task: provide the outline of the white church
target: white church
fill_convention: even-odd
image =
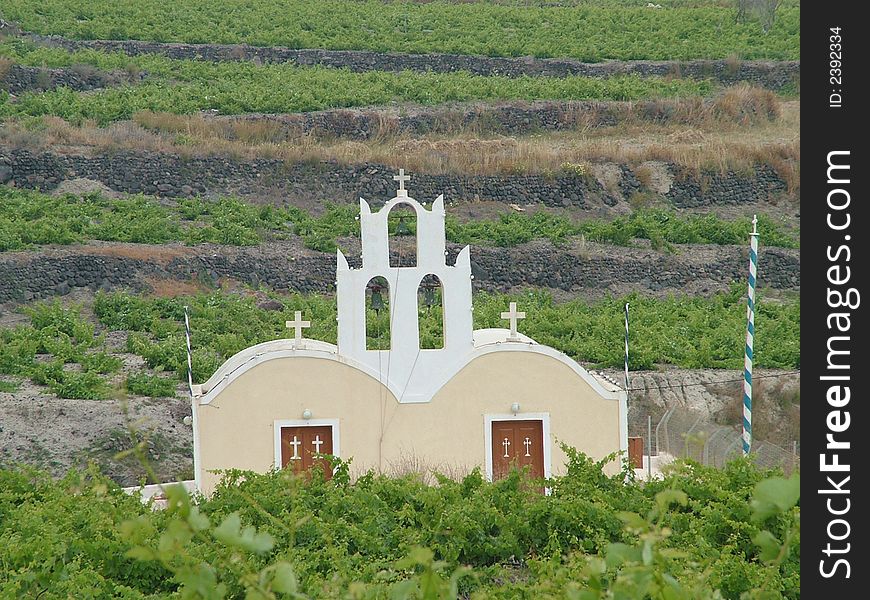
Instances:
[[[628,448],[626,392],[598,374],[590,373],[569,357],[518,332],[518,322],[526,316],[512,303],[503,316],[511,327],[473,330],[470,249],[467,245],[451,264],[447,264],[443,195],[427,208],[408,195],[404,184],[409,178],[400,170],[397,195],[376,212],[360,198],[362,267],[352,269],[340,249],[337,254],[338,345],[303,337],[303,329],[310,325],[299,312],[287,325],[296,331],[294,337],[257,344],[231,357],[202,386],[194,386],[193,411],[195,484],[198,490],[210,495],[225,468],[264,472],[274,468],[310,469],[325,454],[351,460],[355,474],[370,470],[392,472],[411,464],[455,474],[480,466],[490,480],[501,478],[512,465],[529,466],[532,476],[547,477],[564,473],[566,458],[559,445],[565,443],[596,459]],[[388,217],[396,206],[416,212],[417,233],[415,265],[391,265]],[[440,288],[441,347],[421,348],[420,318],[432,287]],[[390,339],[378,349],[370,348],[372,332],[366,330],[373,308],[388,311]],[[607,469],[616,473],[620,465],[613,461]]]

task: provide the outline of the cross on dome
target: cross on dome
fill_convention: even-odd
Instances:
[[[399,174],[392,177],[393,180],[399,182],[399,187],[397,191],[397,196],[407,197],[407,191],[404,184],[410,180],[410,176],[406,175],[403,168],[399,168]]]
[[[509,311],[501,313],[501,319],[510,319],[510,334],[507,341],[519,341],[519,338],[517,330],[517,320],[526,318],[526,312],[517,312],[517,306],[516,302],[510,302],[509,307]]]
[[[302,329],[311,327],[311,321],[303,321],[301,318],[301,311],[295,311],[295,317],[293,321],[286,321],[284,325],[288,328],[293,328],[295,331],[294,345],[297,349],[302,347]]]

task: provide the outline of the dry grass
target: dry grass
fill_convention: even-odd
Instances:
[[[13,63],[14,65],[14,60],[1,56],[0,57],[0,82],[3,82],[11,70]]]
[[[615,118],[621,126],[644,126],[670,124],[706,128],[726,129],[770,122],[779,118],[779,99],[775,93],[765,89],[739,84],[725,89],[712,99],[698,97],[632,102],[609,102],[565,104],[560,109],[559,120],[564,128],[586,133],[601,127],[602,120],[607,122]],[[217,118],[200,114],[180,115],[145,110],[135,114],[132,119],[142,127],[158,133],[190,136],[194,138],[238,141],[254,144],[292,142],[306,135],[301,120],[291,115],[246,115]],[[493,123],[493,111],[478,108],[477,114],[469,120],[462,110],[448,109],[436,110],[430,114],[436,130],[451,135],[481,136],[501,128]],[[375,121],[373,141],[393,140],[401,136],[399,113],[390,109],[363,111]],[[335,122],[351,121],[361,113],[351,110],[330,111]],[[328,132],[314,131],[314,135],[325,140],[333,138]]]
[[[144,129],[158,133],[187,136],[192,139],[207,140],[223,140],[255,145],[286,142],[290,140],[286,131],[273,121],[242,118],[229,120],[208,118],[202,115],[179,115],[168,113],[157,113],[146,110],[137,112],[133,117],[133,121]]]
[[[195,254],[195,249],[176,245],[164,245],[160,246],[140,244],[113,244],[111,245],[86,245],[72,250],[78,253],[92,255],[120,257],[167,265],[176,258]]]
[[[733,75],[737,73],[740,67],[741,62],[739,56],[735,54],[731,54],[725,59],[726,63],[727,70],[730,75]]]
[[[470,473],[472,469],[466,465],[459,465],[451,463],[435,463],[423,457],[419,456],[414,451],[404,451],[399,459],[388,461],[387,468],[381,469],[383,473],[395,478],[412,476],[417,478],[422,482],[428,485],[434,485],[438,482],[436,474],[442,475],[454,481],[460,481]]]
[[[641,185],[645,188],[650,189],[653,184],[654,174],[651,168],[645,165],[641,165],[634,169],[634,173]]]
[[[749,171],[759,163],[771,165],[785,179],[792,194],[798,192],[800,155],[799,101],[781,102],[773,93],[745,86],[736,86],[725,91],[711,103],[693,98],[680,103],[622,104],[625,117],[616,126],[591,128],[580,123],[585,117],[580,113],[564,117],[577,120],[578,127],[573,130],[515,137],[492,136],[484,137],[467,132],[451,135],[415,137],[397,135],[395,121],[384,115],[382,129],[376,138],[365,142],[317,138],[313,135],[291,136],[287,124],[265,119],[218,119],[197,115],[182,116],[144,112],[136,114],[135,121],[119,122],[103,129],[90,122],[75,128],[58,117],[44,117],[39,126],[11,120],[0,132],[0,143],[11,146],[74,152],[89,149],[105,152],[120,150],[154,151],[189,156],[228,156],[240,159],[267,158],[293,162],[331,160],[344,164],[375,162],[418,172],[439,173],[487,174],[558,173],[564,164],[580,164],[607,161],[635,166],[651,160],[675,163],[697,173],[705,171]],[[657,123],[657,112],[670,115]],[[643,180],[644,174],[641,167],[636,174]]]

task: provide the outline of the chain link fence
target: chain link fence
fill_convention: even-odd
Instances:
[[[705,465],[721,468],[729,461],[742,456],[742,432],[740,427],[722,425],[711,422],[700,412],[672,407],[659,417],[633,420],[634,425],[630,429],[629,436],[644,437],[644,453],[653,456],[653,464],[662,465],[678,458],[690,459]],[[800,446],[796,441],[787,449],[763,440],[754,440],[750,457],[760,468],[782,468],[787,475],[800,467]]]

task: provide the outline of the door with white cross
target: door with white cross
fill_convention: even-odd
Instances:
[[[493,479],[497,480],[506,476],[512,467],[529,467],[529,475],[534,478],[544,478],[543,423],[539,420],[492,421],[492,453]]]
[[[332,469],[327,460],[319,457],[317,455],[333,453],[333,433],[331,425],[319,426],[281,427],[281,462],[282,468],[292,468],[295,473],[300,473],[308,471],[315,465],[321,465],[325,476],[328,480],[332,475]]]

